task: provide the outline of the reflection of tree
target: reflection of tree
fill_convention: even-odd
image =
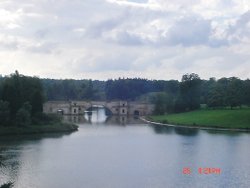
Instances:
[[[169,134],[173,132],[173,127],[164,126],[158,125],[152,125],[151,127],[153,128],[156,134]]]
[[[228,131],[224,131],[218,130],[220,131],[216,130],[205,130],[207,133],[215,135],[221,135],[236,136],[240,136],[243,132]]]
[[[0,154],[0,168],[5,165],[3,163],[3,158]]]
[[[0,151],[0,156],[1,156],[0,160],[1,165],[0,167],[1,171],[0,172],[5,176],[8,181],[4,180],[6,181],[2,186],[1,184],[0,188],[9,188],[14,186],[15,179],[17,179],[18,172],[20,167],[19,159],[20,155],[20,152],[16,151],[12,152],[6,151]]]
[[[2,174],[2,169],[6,167],[5,163],[6,157],[5,158],[2,154],[1,156],[2,151],[0,151],[0,171]],[[8,182],[6,183],[5,183],[1,185],[0,184],[0,188],[10,188],[14,186],[14,183],[12,182]]]
[[[7,183],[6,183],[0,186],[0,188],[10,188],[14,186],[15,185],[11,182]]]
[[[1,138],[0,142],[0,188],[8,188],[13,187],[15,183],[18,179],[20,175],[20,169],[22,164],[21,157],[21,156],[23,152],[23,146],[22,148],[23,143],[24,143],[28,141],[32,141],[33,143],[42,141],[41,140],[41,139],[48,138],[52,138],[57,139],[67,134],[61,133],[56,133],[54,134],[32,135],[26,135],[15,137],[9,137]]]
[[[187,136],[196,136],[198,134],[199,130],[200,129],[187,128],[179,127],[175,127],[174,129],[176,134]]]

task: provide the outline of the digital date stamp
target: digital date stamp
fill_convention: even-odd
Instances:
[[[221,168],[207,167],[200,167],[194,170],[189,167],[185,167],[182,169],[182,173],[185,175],[189,175],[193,173],[194,172],[201,175],[210,175],[208,174],[220,175],[221,173]]]

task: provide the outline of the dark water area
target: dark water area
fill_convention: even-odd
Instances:
[[[0,137],[0,185],[9,181],[14,182],[14,188],[87,188],[130,188],[203,187],[250,187],[250,165],[249,161],[250,157],[250,134],[246,133],[220,132],[195,129],[180,128],[157,126],[144,123],[137,118],[119,117],[115,117],[107,118],[102,108],[91,115],[79,116],[65,116],[65,121],[73,121],[79,125],[79,131],[71,134],[56,134],[10,137]],[[205,173],[207,169],[211,173]]]

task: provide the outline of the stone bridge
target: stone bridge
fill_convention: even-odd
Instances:
[[[139,102],[117,101],[49,101],[45,103],[44,102],[43,109],[44,113],[58,113],[66,115],[82,115],[92,107],[101,106],[102,106],[107,109],[113,114],[111,115],[139,115],[141,116],[153,114],[154,106],[153,104]]]

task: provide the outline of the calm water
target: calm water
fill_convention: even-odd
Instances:
[[[14,182],[16,188],[105,188],[133,188],[200,187],[250,187],[250,134],[244,133],[216,132],[211,132],[194,129],[172,128],[150,125],[141,122],[137,119],[122,117],[116,117],[107,119],[102,109],[90,116],[80,117],[64,117],[68,121],[73,121],[78,123],[80,127],[78,132],[66,135],[54,135],[15,137],[1,137],[0,140],[0,185],[6,182],[10,181]],[[207,168],[216,168],[221,170],[221,174],[198,174],[198,168]],[[191,174],[183,174],[183,168],[187,168],[191,169]]]

